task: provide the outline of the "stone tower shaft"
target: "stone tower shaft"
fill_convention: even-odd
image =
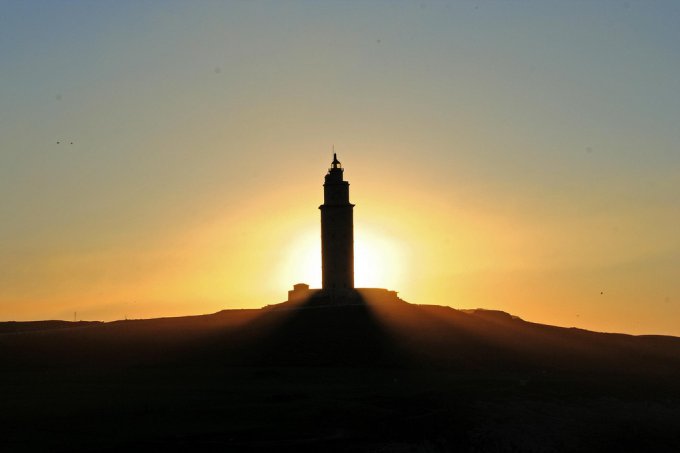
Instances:
[[[344,290],[354,288],[353,217],[353,209],[354,205],[349,202],[349,183],[343,180],[343,169],[334,152],[334,159],[328,172],[325,177],[324,188],[324,202],[319,208],[321,212],[322,270],[322,289],[327,290]]]

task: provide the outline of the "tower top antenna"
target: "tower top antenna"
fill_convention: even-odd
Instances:
[[[342,168],[341,165],[340,161],[337,158],[337,156],[335,152],[333,154],[333,159],[331,167],[333,169],[338,168]]]

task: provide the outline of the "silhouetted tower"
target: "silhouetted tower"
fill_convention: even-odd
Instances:
[[[324,188],[324,204],[319,207],[321,211],[322,268],[322,289],[327,290],[350,289],[354,287],[353,227],[353,209],[354,205],[349,202],[349,183],[343,180],[343,169],[334,152],[334,158],[330,168],[325,177]]]

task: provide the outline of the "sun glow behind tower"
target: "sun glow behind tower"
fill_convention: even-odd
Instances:
[[[408,280],[406,276],[408,268],[408,255],[403,245],[398,244],[396,240],[375,229],[357,220],[354,233],[354,278],[356,287],[370,287],[401,288],[408,287]],[[319,242],[319,232],[314,228],[302,232],[291,240],[282,263],[277,272],[277,280],[286,288],[290,282],[305,282],[314,287],[321,287],[321,250]]]
[[[384,268],[381,264],[379,254],[371,245],[386,242],[377,240],[377,236],[362,237],[355,252],[353,209],[355,205],[350,203],[349,190],[349,182],[344,179],[344,170],[335,152],[332,163],[325,177],[323,186],[324,202],[319,208],[321,212],[321,288],[314,288],[318,274],[313,270],[314,257],[312,242],[305,240],[307,252],[297,252],[297,261],[293,265],[298,264],[297,269],[304,268],[309,279],[299,280],[288,293],[289,302],[298,302],[312,297],[317,302],[354,303],[367,297],[376,297],[383,300],[396,300],[396,292],[386,290],[384,285],[380,285],[380,276]],[[360,275],[358,288],[355,284],[355,269],[359,270]],[[388,256],[396,262],[401,261],[393,256]],[[302,244],[303,239],[296,241],[298,246]],[[313,284],[310,290],[310,280]]]

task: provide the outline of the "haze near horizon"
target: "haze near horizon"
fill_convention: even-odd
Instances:
[[[209,313],[225,308],[250,308],[283,301],[293,283],[320,284],[319,203],[333,143],[345,168],[355,209],[356,285],[390,288],[408,302],[503,310],[531,321],[603,331],[680,335],[680,234],[680,152],[680,30],[680,5],[672,2],[574,4],[457,2],[285,3],[84,2],[4,2],[0,25],[0,56],[4,64],[0,86],[0,320],[60,319],[119,319]]]

